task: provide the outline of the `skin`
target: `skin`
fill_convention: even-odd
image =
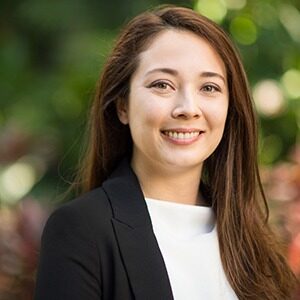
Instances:
[[[131,78],[129,99],[122,104],[118,105],[119,118],[122,123],[129,125],[133,141],[133,153],[131,165],[139,180],[145,197],[153,198],[187,204],[194,204],[206,205],[199,191],[203,163],[214,151],[222,138],[228,109],[229,100],[225,67],[222,60],[210,45],[204,40],[191,32],[174,30],[165,30],[153,39],[149,47],[140,54],[138,68]],[[178,139],[179,133],[194,132],[187,139]],[[177,137],[170,133],[177,131]]]

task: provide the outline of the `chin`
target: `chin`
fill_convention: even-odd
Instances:
[[[175,167],[182,169],[190,168],[194,168],[201,167],[204,161],[205,160],[199,160],[199,158],[195,159],[196,158],[181,157],[183,158],[179,158],[167,159],[167,163],[174,168]]]

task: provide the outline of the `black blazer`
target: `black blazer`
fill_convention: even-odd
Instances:
[[[39,265],[37,275],[35,295],[34,300],[125,300],[129,299],[146,300],[169,300],[173,299],[170,283],[163,258],[153,231],[150,217],[145,200],[138,181],[127,160],[123,160],[108,180],[104,182],[102,186],[58,208],[49,218],[43,232]]]

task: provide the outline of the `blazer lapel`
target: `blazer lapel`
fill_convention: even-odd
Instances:
[[[103,183],[103,187],[109,199],[112,206],[113,214],[112,222],[120,249],[122,257],[134,295],[136,300],[155,299],[174,300],[167,272],[163,258],[153,231],[150,216],[138,180],[131,168],[128,161],[125,158],[110,178]]]

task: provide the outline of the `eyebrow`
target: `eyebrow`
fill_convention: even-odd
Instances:
[[[226,83],[226,79],[225,81],[224,75],[223,77],[221,74],[213,72],[207,71],[206,72],[202,72],[200,75],[200,77],[206,78],[215,77],[219,78],[225,83]]]
[[[146,73],[146,76],[153,73],[158,72],[166,73],[174,76],[178,76],[178,71],[175,70],[170,68],[156,68],[151,70]],[[209,71],[205,71],[200,73],[200,77],[204,78],[208,78],[215,77],[220,78],[225,84],[226,82],[225,78],[221,74]]]

